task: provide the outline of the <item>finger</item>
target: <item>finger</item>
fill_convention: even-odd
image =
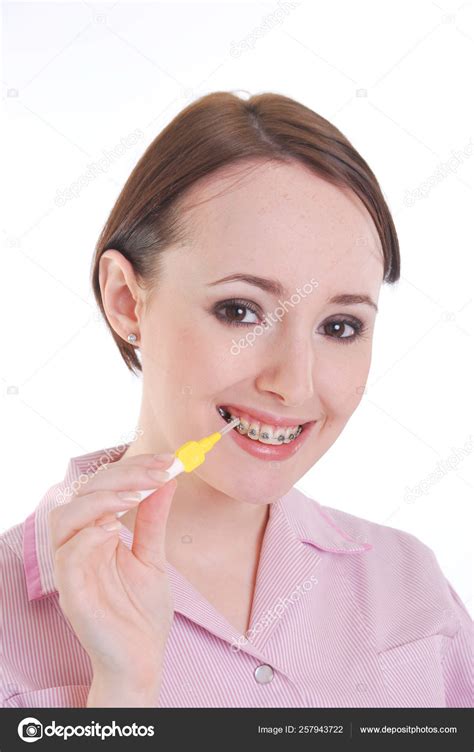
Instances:
[[[84,571],[88,561],[92,561],[92,557],[98,550],[100,551],[108,542],[113,543],[115,538],[115,547],[119,542],[118,531],[108,531],[99,525],[95,527],[87,527],[81,530],[72,538],[56,550],[54,558],[55,566],[55,582],[57,586],[60,585],[60,581],[64,577],[65,584],[69,586],[70,578],[68,572],[80,576]]]
[[[128,498],[134,493],[120,491],[107,490],[97,491],[75,499],[65,504],[55,507],[49,512],[48,521],[51,545],[54,551],[60,547],[80,530],[87,526],[92,526],[99,523],[101,517],[120,511],[127,511],[137,506],[140,502],[140,496],[138,491],[137,498],[128,500],[119,495],[124,492]],[[161,481],[155,479],[154,483],[157,488],[166,482],[164,475]]]
[[[143,563],[164,571],[166,559],[165,554],[165,546],[166,526],[172,500],[177,484],[176,478],[171,480],[142,501],[137,510],[134,527],[134,534],[131,552]]]
[[[88,477],[75,492],[69,500],[73,501],[78,498],[97,491],[104,490],[137,490],[147,489],[153,486],[153,476],[147,474],[156,471],[164,470],[171,465],[172,461],[162,463],[160,462],[150,462],[148,459],[147,463],[134,464],[130,463],[116,466],[112,463]]]
[[[116,460],[108,461],[100,464],[98,468],[99,469],[103,467],[111,467],[116,466],[116,467],[133,464],[139,464],[152,465],[158,462],[172,462],[175,457],[174,453],[165,452],[161,453],[147,453],[131,456],[125,456]]]

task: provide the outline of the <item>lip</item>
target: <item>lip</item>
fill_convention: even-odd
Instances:
[[[299,418],[285,418],[259,410],[232,403],[216,406],[219,407],[224,407],[237,416],[242,417],[246,415],[250,417],[254,417],[258,422],[278,426],[286,427],[303,425],[315,422],[316,421],[303,421]]]
[[[299,436],[288,444],[274,445],[265,444],[242,435],[234,429],[230,431],[225,435],[230,437],[239,447],[254,457],[266,461],[283,461],[292,457],[298,452],[311,433],[317,421],[311,421],[304,424],[292,423],[289,425],[303,425],[303,429]],[[217,413],[223,422],[227,424],[227,422],[220,414],[217,409]]]

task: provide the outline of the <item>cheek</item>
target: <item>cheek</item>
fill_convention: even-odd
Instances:
[[[362,399],[370,367],[370,349],[365,348],[356,353],[349,353],[332,361],[327,360],[317,373],[315,391],[323,407],[324,412],[331,416],[347,419],[356,408]],[[345,347],[350,349],[351,345],[338,345],[341,349]]]
[[[176,333],[171,344],[172,368],[176,378],[180,381],[193,387],[193,392],[202,394],[211,393],[222,389],[235,382],[238,377],[238,372],[236,368],[236,360],[230,352],[231,342],[223,342],[212,338],[208,332],[201,332],[191,328],[185,328]]]

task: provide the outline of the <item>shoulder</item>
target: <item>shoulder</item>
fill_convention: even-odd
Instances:
[[[387,563],[398,563],[401,567],[412,566],[433,565],[436,561],[435,555],[431,548],[414,535],[406,531],[370,520],[333,507],[327,506],[293,487],[287,508],[296,503],[298,508],[293,516],[301,518],[311,519],[317,534],[331,528],[347,538],[362,544],[367,544],[366,549],[373,551],[379,556],[384,556]]]
[[[444,574],[433,550],[415,535],[403,530],[366,519],[336,508],[323,505],[301,493],[302,501],[312,516],[321,516],[331,525],[365,548],[351,551],[350,555],[339,557],[338,562],[339,571],[350,584],[355,604],[371,623],[377,636],[378,650],[386,650],[399,644],[437,634],[452,639],[461,631],[471,632],[472,620],[464,604]]]
[[[321,508],[340,526],[347,530],[349,534],[368,543],[379,555],[383,552],[392,562],[395,560],[402,565],[423,565],[435,562],[435,554],[431,548],[415,535],[404,530],[366,519],[332,507],[322,506]]]
[[[4,531],[0,535],[0,572],[3,578],[11,571],[22,568],[23,556],[23,537],[24,521]]]
[[[436,558],[432,549],[415,535],[404,530],[360,517],[343,510],[323,505],[318,503],[320,510],[333,521],[340,528],[357,540],[368,543],[373,551],[379,556],[383,555],[386,562],[397,563],[403,566],[418,566],[430,564],[434,564]]]

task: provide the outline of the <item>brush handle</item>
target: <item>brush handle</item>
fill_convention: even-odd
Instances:
[[[178,475],[184,471],[184,466],[180,459],[176,457],[170,467],[163,471],[169,475],[168,480],[170,480]],[[151,489],[143,490],[138,492],[141,496],[140,503],[152,493],[158,489],[153,488]],[[117,512],[115,516],[118,519],[128,511],[126,509],[125,511]]]

